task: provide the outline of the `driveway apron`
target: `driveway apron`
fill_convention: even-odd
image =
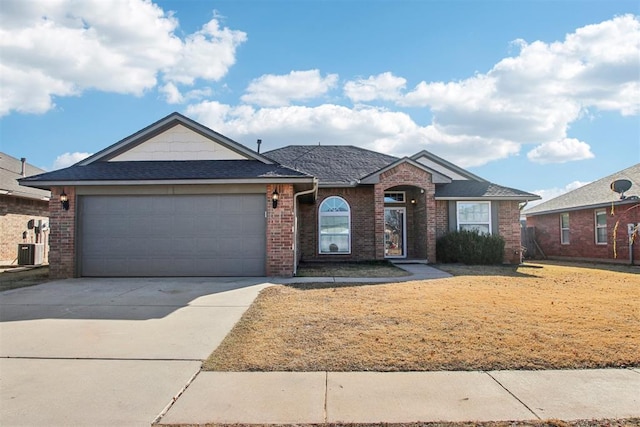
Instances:
[[[143,278],[139,279],[72,279],[4,292],[0,296],[0,425],[12,426],[27,425],[88,425],[115,425],[148,426],[199,370],[201,363],[222,340],[262,289],[270,285],[261,278]]]

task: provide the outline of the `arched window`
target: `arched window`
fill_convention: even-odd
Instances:
[[[346,254],[350,253],[350,208],[347,202],[343,199],[335,195],[324,200],[321,204],[319,210],[319,252],[322,254]]]

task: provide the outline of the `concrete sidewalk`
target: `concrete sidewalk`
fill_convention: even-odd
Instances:
[[[511,421],[549,419],[571,420],[640,417],[640,369],[596,369],[590,370],[456,372],[399,372],[395,373],[359,372],[201,372],[164,416],[159,420],[159,424],[249,423],[255,424],[358,423],[394,423],[444,421]]]
[[[423,263],[396,263],[397,267],[407,271],[410,274],[406,276],[396,277],[368,278],[340,277],[335,276],[325,277],[303,277],[281,278],[269,278],[270,282],[274,284],[312,283],[395,283],[419,280],[425,280],[452,277],[450,274],[430,266]]]

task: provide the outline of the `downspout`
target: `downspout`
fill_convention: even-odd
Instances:
[[[318,181],[315,177],[313,183],[313,188],[309,190],[302,191],[294,194],[294,234],[293,251],[294,261],[293,276],[296,276],[297,272],[297,267],[298,263],[297,254],[298,230],[298,218],[297,214],[298,198],[300,196],[309,194],[314,193],[314,198],[317,198],[318,185]]]

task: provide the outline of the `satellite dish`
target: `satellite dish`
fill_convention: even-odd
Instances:
[[[614,181],[613,181],[610,186],[611,190],[615,192],[620,194],[620,198],[621,200],[626,198],[627,197],[623,193],[627,191],[631,188],[632,184],[633,183],[629,180],[625,179],[619,179]]]

